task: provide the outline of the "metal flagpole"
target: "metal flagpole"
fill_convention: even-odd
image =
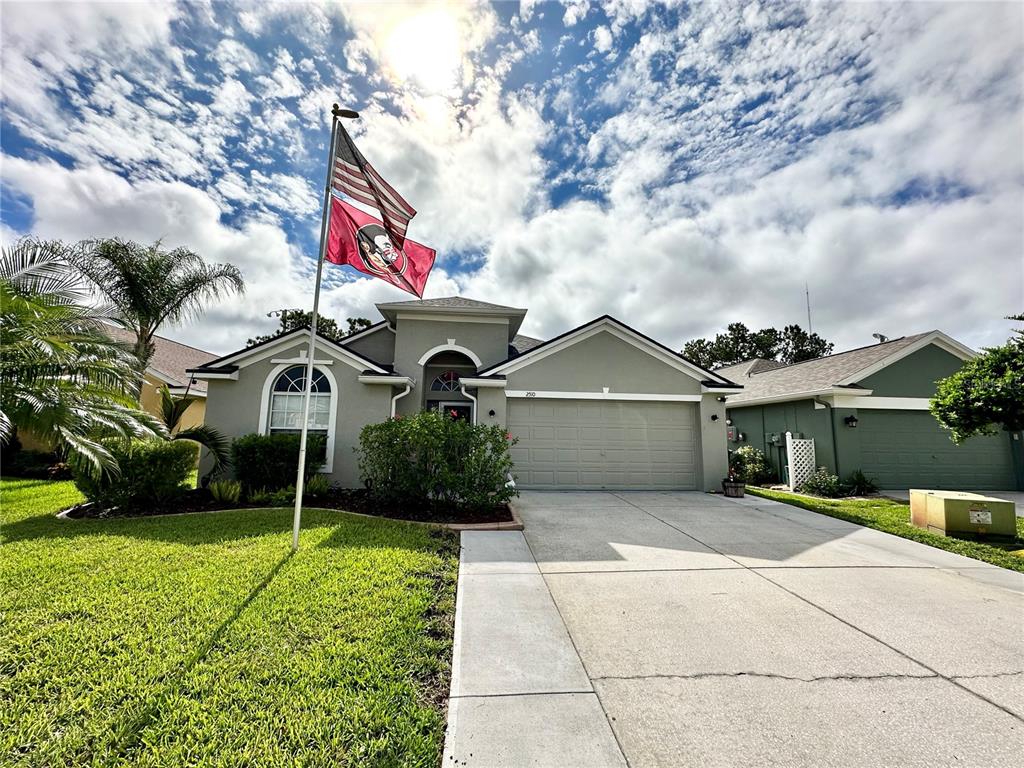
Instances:
[[[336,152],[336,139],[341,117],[358,117],[358,113],[340,109],[338,104],[334,104],[332,110],[332,126],[329,161],[325,188],[318,259],[310,330],[305,382],[303,412],[297,473],[293,526],[292,550],[297,552],[298,546],[305,472],[306,446],[313,374],[318,316],[318,311],[323,265],[325,257],[329,227],[332,183]]]

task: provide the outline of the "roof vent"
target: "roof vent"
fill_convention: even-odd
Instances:
[[[888,337],[880,333],[872,333],[872,337],[876,339],[879,343],[883,343],[889,340]]]

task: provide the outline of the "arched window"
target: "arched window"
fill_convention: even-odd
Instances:
[[[431,391],[452,392],[459,391],[461,387],[458,373],[453,370],[447,370],[435,377],[431,385]]]
[[[301,431],[306,377],[306,365],[294,365],[281,372],[272,386],[268,428],[270,433],[297,433]],[[331,388],[327,377],[319,370],[314,367],[311,391],[308,430],[312,432],[327,434],[330,428],[331,406]]]

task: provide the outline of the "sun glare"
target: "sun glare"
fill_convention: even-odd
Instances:
[[[462,54],[462,42],[460,36],[458,19],[446,8],[440,7],[422,11],[404,19],[397,24],[388,36],[385,47],[386,59],[396,78],[402,82],[415,82],[428,92],[437,93],[449,90],[456,85]]]

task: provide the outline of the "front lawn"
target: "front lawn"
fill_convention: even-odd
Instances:
[[[130,519],[59,521],[52,512],[82,500],[71,483],[5,479],[0,482],[3,527],[0,548],[0,763],[31,766],[126,764],[145,766],[438,765],[443,737],[458,556],[457,535],[429,527],[349,516],[335,511],[305,511],[299,554],[290,557],[290,509],[250,510],[202,515]]]
[[[771,499],[896,535],[1009,569],[1024,572],[1024,556],[1010,551],[1024,549],[1024,518],[1017,517],[1017,542],[1003,545],[972,541],[939,535],[913,526],[910,522],[909,504],[885,498],[828,499],[747,486],[746,493]]]

